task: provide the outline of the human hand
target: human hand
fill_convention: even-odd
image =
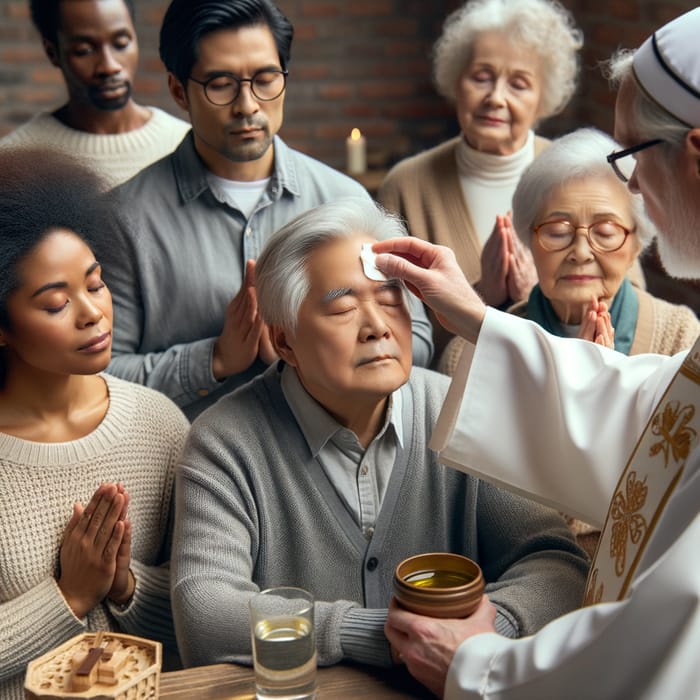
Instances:
[[[411,236],[407,236],[375,242],[372,247],[376,255],[376,265],[387,277],[402,279],[415,294],[435,312],[441,324],[450,332],[459,335],[472,342],[476,342],[486,308],[482,300],[469,284],[458,265],[453,251],[446,247],[435,245]]]
[[[212,373],[217,380],[222,380],[231,375],[246,371],[258,356],[259,344],[264,325],[258,313],[255,289],[255,261],[249,260],[246,264],[245,276],[241,288],[228,305],[222,331],[214,346],[212,361]]]
[[[510,211],[503,219],[503,226],[508,232],[510,244],[508,271],[506,280],[508,296],[512,302],[518,302],[527,299],[533,287],[539,280],[531,251],[521,240],[513,228]]]
[[[117,557],[120,550],[125,532],[124,518],[128,497],[117,484],[106,483],[100,485],[85,508],[79,503],[74,503],[72,516],[65,530],[60,552],[60,575],[57,582],[67,602],[77,617],[82,618],[109,593],[113,585],[117,568]],[[124,555],[122,551],[122,568]]]
[[[608,308],[606,303],[593,297],[590,304],[584,306],[581,325],[579,331],[578,337],[602,345],[609,348],[614,349],[614,330]]]
[[[508,276],[512,246],[510,240],[510,233],[507,226],[506,217],[498,215],[493,229],[482,250],[481,257],[481,278],[477,285],[479,293],[487,304],[498,307],[508,300],[509,296],[508,285]]]
[[[274,348],[270,337],[269,328],[265,323],[260,337],[258,353],[260,359],[268,365],[269,365],[279,359],[279,355]]]
[[[121,517],[124,524],[124,532],[121,543],[117,551],[116,562],[116,568],[112,586],[107,595],[108,598],[119,605],[123,605],[132,597],[135,587],[135,580],[133,574],[130,569],[131,555],[131,542],[132,534],[131,521],[127,518],[129,495],[120,483],[118,487],[125,497],[125,502]]]
[[[404,610],[392,599],[384,629],[386,636],[392,647],[392,657],[402,660],[406,665],[410,673],[437,696],[442,698],[449,667],[458,647],[467,639],[477,634],[495,632],[496,609],[484,594],[477,609],[470,617],[462,619],[441,619],[422,616]]]

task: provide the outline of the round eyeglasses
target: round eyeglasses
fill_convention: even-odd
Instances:
[[[209,102],[217,106],[226,106],[232,104],[239,96],[242,83],[249,83],[252,94],[258,101],[271,101],[277,99],[285,90],[288,71],[279,69],[263,69],[255,72],[251,78],[240,78],[230,73],[221,72],[209,77],[206,81],[201,81],[190,76],[189,80],[203,86],[205,96]]]
[[[567,220],[557,220],[544,222],[534,227],[533,232],[536,236],[541,247],[550,252],[556,252],[564,250],[571,246],[575,239],[578,231],[585,230],[587,239],[590,247],[593,251],[601,253],[613,252],[621,248],[632,231],[615,222],[609,221],[601,221],[588,226],[576,226]]]
[[[611,152],[606,158],[608,162],[617,176],[623,183],[627,183],[632,175],[636,166],[636,160],[634,154],[640,151],[662,143],[662,139],[653,139],[623,150]]]

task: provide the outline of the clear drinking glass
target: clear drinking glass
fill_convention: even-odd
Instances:
[[[260,700],[308,700],[315,697],[317,660],[314,627],[314,597],[303,589],[291,587],[279,587],[265,590],[250,598],[250,621],[256,685],[256,697]]]

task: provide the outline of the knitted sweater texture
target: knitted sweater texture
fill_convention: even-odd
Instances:
[[[114,187],[126,181],[145,167],[169,154],[176,148],[190,128],[190,124],[155,107],[149,107],[152,115],[148,122],[138,129],[118,134],[95,134],[67,127],[50,113],[44,112],[38,114],[0,140],[0,147],[31,146],[58,148],[85,160],[86,164],[102,175],[109,186]]]
[[[491,600],[498,608],[497,627],[510,637],[530,633],[579,604],[588,563],[557,513],[439,464],[427,444],[449,382],[438,374],[414,367],[404,398],[404,447],[400,448],[371,539],[366,539],[311,452],[285,400],[280,385],[279,367],[272,366],[262,375],[215,404],[195,421],[177,471],[176,514],[172,565],[173,609],[180,650],[186,666],[230,661],[250,663],[251,648],[248,621],[248,600],[257,590],[280,585],[300,586],[312,592],[316,600],[315,618],[319,664],[333,664],[343,659],[385,665],[390,663],[389,646],[383,631],[394,569],[403,558],[426,551],[456,551],[478,560],[484,572]]]
[[[63,443],[36,443],[0,433],[0,699],[23,700],[25,664],[79,633],[95,630],[120,630],[174,644],[169,598],[169,522],[174,470],[189,424],[176,406],[158,392],[103,374],[109,390],[109,408],[99,427],[83,438]],[[122,482],[130,495],[129,516],[132,522],[132,567],[137,586],[130,604],[124,611],[106,602],[95,607],[83,620],[74,616],[56,583],[60,544],[75,501],[86,504],[100,483],[107,481]]]

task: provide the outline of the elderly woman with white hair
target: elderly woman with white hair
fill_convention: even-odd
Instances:
[[[489,305],[504,307],[526,298],[537,277],[528,250],[502,228],[494,228],[495,216],[507,214],[521,173],[548,144],[547,140],[534,134],[535,127],[543,120],[560,112],[568,103],[576,87],[582,35],[569,12],[554,0],[471,0],[448,17],[434,51],[434,77],[438,91],[455,105],[461,134],[429,150],[402,161],[389,172],[377,196],[386,208],[404,217],[410,234],[452,248],[464,273]],[[448,338],[438,323],[434,323],[437,359]]]
[[[669,303],[631,285],[627,276],[642,249],[655,236],[655,228],[647,216],[640,195],[632,193],[606,162],[606,154],[620,148],[612,138],[595,129],[581,129],[556,140],[523,174],[513,198],[513,228],[532,254],[539,281],[533,288],[527,300],[510,306],[509,312],[536,322],[555,335],[582,338],[603,344],[629,355],[652,353],[671,355],[690,347],[700,332],[700,322],[689,307]],[[439,362],[440,371],[452,375],[465,341],[456,337],[448,346]],[[621,172],[631,172],[631,165],[622,161],[616,165]]]
[[[626,276],[642,249],[654,237],[655,229],[645,212],[641,195],[631,193],[621,179],[632,172],[633,165],[621,159],[615,166],[622,176],[616,176],[606,160],[606,155],[620,148],[617,143],[604,133],[591,129],[581,129],[554,141],[548,149],[524,171],[513,198],[513,223],[519,237],[532,253],[539,280],[526,301],[512,305],[509,312],[536,322],[554,335],[587,339],[631,355],[646,353],[670,355],[690,347],[700,333],[700,323],[691,308],[661,300],[632,285]],[[453,375],[466,340],[457,337],[450,342],[439,362],[440,372]],[[591,529],[576,521],[572,524],[581,544],[590,552],[598,538]]]

